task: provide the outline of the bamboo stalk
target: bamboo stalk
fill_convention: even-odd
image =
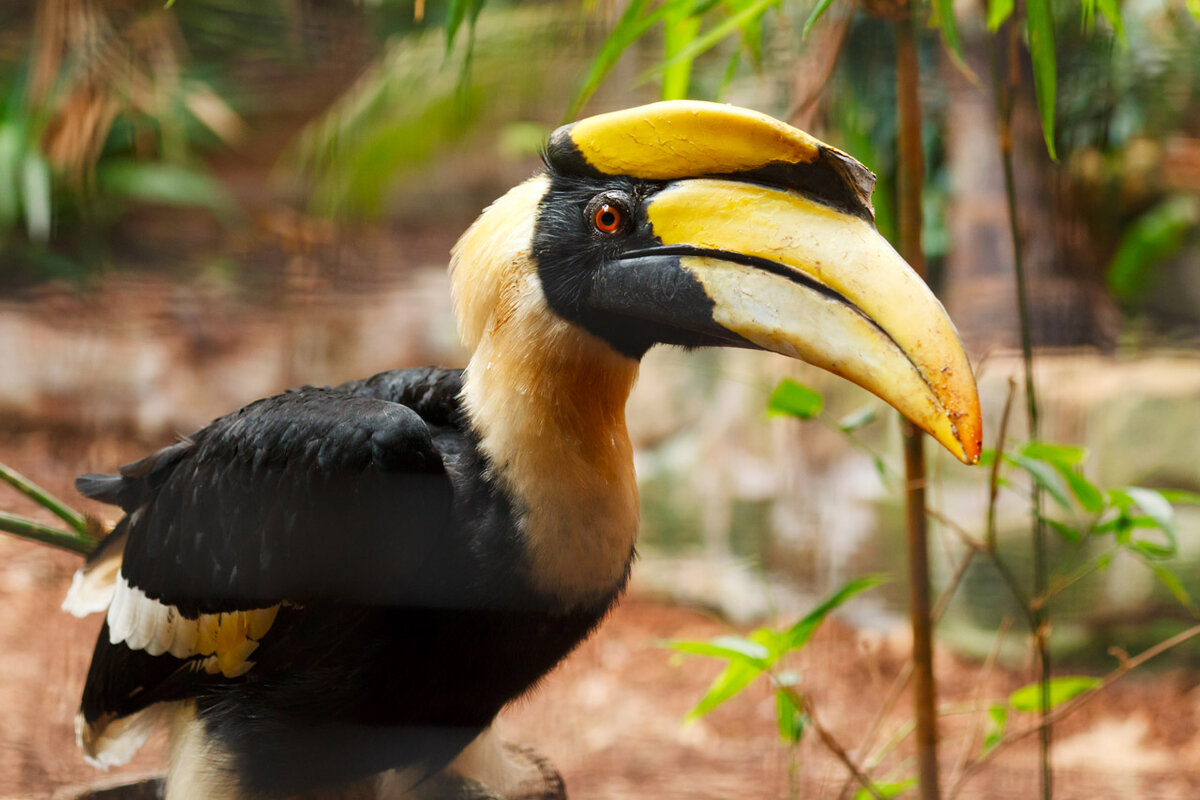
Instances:
[[[902,425],[905,451],[907,544],[910,575],[910,616],[913,633],[913,669],[919,792],[922,800],[939,800],[937,707],[936,688],[933,670],[931,601],[926,502],[926,474],[923,437],[915,427],[906,422]],[[896,21],[897,65],[897,94],[899,129],[898,190],[899,229],[898,251],[919,275],[925,276],[925,262],[921,239],[924,166],[919,95],[919,67],[914,18],[909,10]]]
[[[0,512],[0,531],[5,532],[84,555],[90,554],[97,544],[97,539],[78,535],[65,530],[54,528],[20,516]]]
[[[90,533],[86,517],[68,506],[62,501],[18,472],[0,463],[0,479],[13,487],[56,515],[76,531],[82,534]]]
[[[1029,292],[1018,215],[1013,158],[1013,138],[1012,121],[1015,89],[1020,83],[1019,41],[1015,22],[1011,18],[1007,24],[1007,37],[999,37],[993,74],[997,95],[1000,146],[1012,246],[1024,374],[1026,408],[1029,438],[1036,441],[1040,438],[1039,412],[1033,366],[1032,332],[1028,296]],[[1051,623],[1045,603],[1029,607],[1039,683],[1039,746],[1040,800],[1053,800],[1053,776],[1051,762],[1052,734],[1049,716],[1051,663],[1047,639]],[[1045,597],[1047,588],[1047,553],[1046,530],[1043,514],[1043,491],[1041,485],[1034,482],[1031,529],[1033,573],[1033,597]],[[1004,70],[999,64],[1001,57],[1005,59]],[[998,50],[1005,47],[1003,55]]]

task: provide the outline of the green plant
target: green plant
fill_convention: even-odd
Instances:
[[[1193,615],[1198,614],[1194,602],[1171,565],[1179,554],[1174,505],[1200,503],[1200,494],[1181,490],[1159,490],[1136,486],[1103,487],[1087,477],[1084,471],[1087,454],[1082,447],[1031,441],[1011,449],[1006,441],[1008,406],[994,447],[985,451],[980,464],[988,469],[987,510],[976,531],[934,510],[929,515],[962,542],[960,559],[937,603],[932,619],[939,620],[973,559],[984,558],[995,567],[1030,633],[1035,633],[1045,610],[1089,576],[1105,570],[1119,557],[1143,565]],[[964,753],[949,786],[952,797],[999,752],[1075,711],[1129,671],[1200,634],[1200,625],[1188,628],[1132,657],[1118,651],[1118,664],[1104,676],[1048,675],[976,710],[987,722],[971,750]],[[791,630],[822,619],[852,595],[879,583],[876,576],[849,583],[790,630],[758,629],[745,638],[725,637],[706,643],[672,643],[677,651],[726,659],[729,663],[688,717],[695,718],[736,695],[760,675],[767,675],[777,696],[780,735],[793,746],[810,726],[811,705],[794,673],[781,670],[782,659],[808,642],[808,637],[787,638]],[[1045,587],[1029,584],[1000,549],[995,513],[1002,493],[1009,493],[1033,508],[1037,489],[1045,492],[1053,506],[1041,519],[1063,544],[1058,559],[1048,566]],[[826,730],[820,740],[842,761],[850,775],[841,796],[895,796],[913,785],[913,780],[876,782],[871,774],[885,756],[916,729],[908,723],[882,745],[874,745],[875,724],[857,749],[865,758],[856,763]],[[839,421],[827,415],[822,393],[786,378],[767,401],[770,414],[819,421],[831,429],[844,431],[856,447],[869,450],[855,434],[869,415],[860,410]],[[889,708],[913,673],[906,667],[883,706]],[[796,714],[785,714],[790,701]]]
[[[775,697],[777,728],[781,739],[790,745],[793,780],[796,766],[796,746],[811,726],[857,775],[861,775],[848,759],[829,733],[816,722],[811,700],[803,690],[801,676],[787,667],[788,658],[806,647],[828,615],[854,597],[886,581],[886,576],[867,576],[846,583],[802,618],[786,628],[761,627],[745,637],[728,635],[705,641],[678,640],[667,642],[665,646],[683,655],[708,657],[724,661],[726,665],[697,704],[687,715],[686,721],[694,721],[740,693],[760,677],[769,682]],[[876,786],[864,778],[862,786],[874,796],[890,796],[885,788]]]

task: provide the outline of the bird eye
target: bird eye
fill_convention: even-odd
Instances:
[[[622,211],[617,207],[611,204],[604,203],[596,210],[594,218],[594,224],[597,230],[606,233],[615,233],[620,227],[623,217]]]
[[[585,211],[585,217],[594,230],[605,235],[613,235],[623,232],[627,228],[630,221],[629,203],[617,193],[608,192],[595,196],[590,202]]]

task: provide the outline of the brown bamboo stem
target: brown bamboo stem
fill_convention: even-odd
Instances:
[[[910,575],[910,616],[913,633],[913,669],[919,792],[922,800],[939,800],[937,709],[936,688],[933,669],[931,600],[926,503],[926,471],[922,434],[906,422],[903,426],[905,445],[907,544]],[[897,61],[897,96],[899,127],[898,192],[899,228],[898,251],[923,278],[926,270],[921,238],[922,218],[922,195],[924,172],[919,94],[919,68],[914,17],[906,12],[896,23]]]

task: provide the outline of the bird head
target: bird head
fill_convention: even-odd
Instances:
[[[971,369],[952,323],[934,295],[875,228],[870,198],[875,176],[848,155],[766,115],[721,104],[677,100],[594,116],[555,130],[545,150],[546,171],[498,199],[458,242],[452,262],[452,280],[461,335],[472,351],[509,328],[540,341],[543,350],[578,341],[602,342],[601,350],[617,360],[636,362],[654,344],[757,348],[795,357],[851,380],[885,400],[967,464],[977,461],[982,443],[979,401]]]

